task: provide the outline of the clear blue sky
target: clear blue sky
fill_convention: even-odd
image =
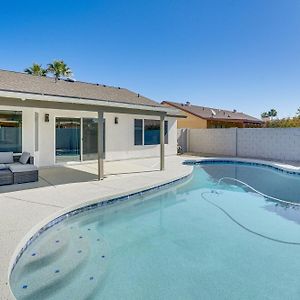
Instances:
[[[96,82],[129,88],[155,100],[189,101],[196,104],[222,108],[234,109],[258,116],[263,111],[273,108],[277,109],[281,117],[293,115],[300,104],[300,0],[294,0],[180,0],[166,1],[162,0],[84,1],[68,0],[10,1],[1,1],[0,20],[0,68],[21,71],[33,62],[45,64],[54,59],[62,59],[71,67],[77,80]]]

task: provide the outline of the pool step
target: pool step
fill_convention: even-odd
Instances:
[[[96,288],[100,286],[107,268],[108,254],[108,247],[105,241],[100,237],[95,240],[92,236],[85,231],[74,227],[71,234],[65,230],[60,231],[34,249],[35,252],[24,253],[27,257],[21,260],[26,262],[22,267],[22,278],[16,278],[20,284],[19,289],[14,291],[17,298],[26,300],[33,299],[84,299],[92,295]],[[81,284],[85,281],[89,288],[87,289],[82,289]],[[95,247],[92,253],[91,243],[99,244],[99,247]]]
[[[70,238],[69,234],[66,234],[66,230],[52,233],[49,239],[47,239],[47,243],[41,245],[36,247],[33,247],[31,251],[27,251],[24,255],[26,256],[26,263],[21,264],[24,260],[20,263],[21,266],[19,274],[20,278],[32,271],[36,270],[42,267],[46,267],[47,265],[51,264],[60,257],[63,256],[68,247],[70,242]]]

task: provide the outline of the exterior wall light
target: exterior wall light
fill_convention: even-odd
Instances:
[[[115,117],[114,122],[116,124],[118,124],[119,120],[119,118],[117,117]]]
[[[45,122],[49,122],[49,114],[45,114],[44,119]]]

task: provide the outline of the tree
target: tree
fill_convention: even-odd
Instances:
[[[268,121],[266,122],[265,127],[270,127],[274,128],[278,127],[282,128],[291,127],[300,127],[300,118],[296,117],[292,118],[287,118],[279,119]]]
[[[262,119],[267,118],[269,117],[269,113],[267,112],[263,112],[261,115],[261,117]]]
[[[297,110],[296,115],[299,119],[300,117],[300,106]]]
[[[33,63],[31,67],[25,69],[24,72],[31,75],[40,76],[46,76],[47,74],[47,70],[43,68],[41,64]]]
[[[55,78],[55,83],[59,78],[66,77],[70,77],[72,76],[72,72],[70,68],[61,60],[54,60],[52,63],[48,64],[48,68],[47,69],[49,73],[53,74],[53,75]]]
[[[271,109],[268,113],[268,116],[272,118],[270,119],[272,119],[277,116],[277,111],[275,109]]]

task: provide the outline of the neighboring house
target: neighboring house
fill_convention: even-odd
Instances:
[[[163,101],[162,104],[166,106],[175,108],[181,111],[187,118],[179,118],[177,124],[178,128],[223,128],[236,127],[240,128],[249,127],[262,127],[263,121],[251,116],[245,114],[241,112],[218,109],[200,106],[192,105],[188,102],[184,103],[178,103],[167,101]]]
[[[39,166],[46,166],[73,161],[83,161],[97,159],[99,148],[103,153],[101,159],[114,160],[172,155],[177,154],[177,137],[176,110],[168,108],[154,101],[123,88],[66,80],[59,80],[55,82],[54,78],[34,76],[22,73],[0,70],[0,151],[12,151],[17,154],[28,150],[34,157],[35,164]],[[105,135],[98,134],[99,127]],[[160,145],[164,135],[165,144]],[[102,139],[99,146],[98,136]],[[159,130],[163,124],[163,130]]]

